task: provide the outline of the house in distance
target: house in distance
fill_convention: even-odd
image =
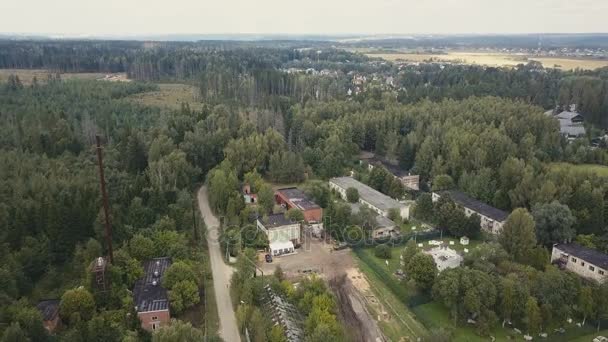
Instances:
[[[171,259],[167,257],[162,257],[149,260],[143,263],[144,273],[144,277],[138,280],[135,284],[133,292],[134,300],[136,306],[135,308],[143,329],[149,331],[153,331],[169,324],[170,320],[169,302],[166,288],[161,287],[161,279],[163,274],[171,266]]]

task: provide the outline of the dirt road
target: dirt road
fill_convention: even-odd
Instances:
[[[232,305],[229,288],[230,280],[233,271],[232,267],[228,265],[224,262],[218,241],[219,237],[219,221],[213,214],[208,203],[207,190],[205,186],[199,189],[198,196],[199,209],[207,227],[207,240],[209,251],[216,300],[220,322],[220,329],[219,333],[225,342],[240,342],[240,336],[238,330],[234,311]]]

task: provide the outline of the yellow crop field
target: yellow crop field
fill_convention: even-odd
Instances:
[[[524,55],[476,52],[450,52],[446,54],[406,53],[387,53],[366,51],[365,54],[370,57],[382,58],[391,61],[395,61],[400,60],[418,62],[431,61],[442,61],[456,63],[474,64],[492,66],[513,66],[533,60],[541,62],[544,67],[555,67],[564,70],[571,70],[577,68],[591,70],[603,67],[608,66],[608,60],[586,59],[563,58],[555,57],[529,57]]]

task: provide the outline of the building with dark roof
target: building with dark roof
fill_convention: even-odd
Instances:
[[[546,112],[546,115],[551,116],[558,120],[560,127],[560,133],[565,136],[569,138],[574,138],[582,136],[586,134],[586,131],[584,125],[584,120],[583,116],[576,112],[572,111],[563,111],[557,114],[552,110]]]
[[[278,189],[275,194],[276,203],[284,206],[288,209],[294,208],[300,210],[303,214],[306,222],[322,222],[322,208],[308,197],[304,192],[295,187]]]
[[[420,187],[420,179],[419,175],[411,175],[410,173],[403,170],[394,162],[390,162],[385,159],[377,158],[374,154],[370,152],[365,151],[360,154],[360,163],[367,163],[368,169],[370,171],[375,167],[383,167],[402,183],[406,188],[410,190],[419,191]]]
[[[400,236],[400,231],[395,222],[384,216],[380,215],[375,215],[375,224],[370,227],[361,227],[365,229],[369,229],[370,233],[372,239],[383,239],[396,237]],[[361,211],[362,203],[350,203],[351,214],[356,215]]]
[[[467,217],[476,214],[480,216],[481,226],[482,229],[489,233],[495,234],[499,234],[509,214],[502,210],[493,207],[485,203],[470,197],[462,192],[451,190],[452,191],[433,192],[432,196],[433,202],[438,201],[440,197],[447,195],[456,203],[462,207]]]
[[[567,244],[556,244],[553,246],[551,258],[552,263],[556,264],[561,268],[575,273],[582,277],[595,280],[599,282],[605,282],[608,278],[608,255],[601,252],[572,243]]]
[[[171,258],[165,257],[148,260],[143,263],[144,273],[144,277],[136,281],[133,292],[135,307],[143,329],[153,331],[164,325],[168,325],[170,321],[169,303],[167,290],[161,286],[161,279],[166,270],[171,266]]]
[[[40,311],[45,329],[50,333],[54,332],[60,323],[59,308],[60,300],[54,299],[49,300],[43,300],[39,302],[36,306],[39,311]]]
[[[301,227],[299,222],[295,222],[285,217],[285,215],[281,213],[282,214],[274,214],[257,218],[257,228],[267,236],[269,243],[270,250],[273,255],[277,255],[293,253],[295,251],[295,247],[301,244]]]

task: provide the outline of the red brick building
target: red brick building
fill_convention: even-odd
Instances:
[[[161,286],[161,279],[165,271],[171,264],[171,260],[167,257],[150,259],[143,263],[144,273],[144,277],[137,281],[133,290],[134,300],[138,317],[140,320],[142,328],[148,331],[153,331],[170,324],[169,300],[168,299],[167,290]]]
[[[299,210],[303,213],[305,221],[310,223],[313,222],[322,222],[322,216],[323,212],[321,207],[308,198],[303,192],[295,187],[288,188],[284,188],[276,190],[275,197],[276,203],[284,206],[288,209],[294,208]]]

